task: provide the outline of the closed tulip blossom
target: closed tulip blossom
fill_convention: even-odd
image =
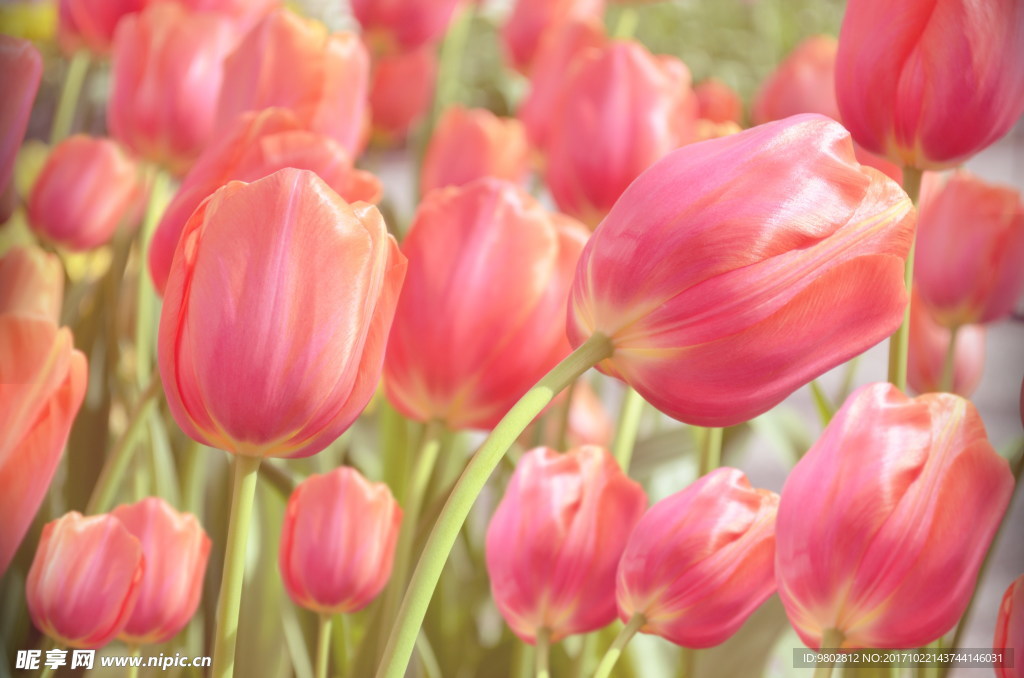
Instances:
[[[953,330],[938,323],[932,318],[931,311],[923,301],[916,297],[911,304],[907,377],[909,386],[919,393],[946,391],[969,397],[976,389],[982,377],[985,359],[985,343],[986,331],[984,325],[965,325],[957,328],[951,364],[947,365]]]
[[[743,104],[738,94],[730,87],[718,79],[711,78],[694,87],[694,91],[698,104],[698,114],[699,118],[718,123],[724,123],[728,122],[741,123],[743,114]]]
[[[15,160],[26,131],[42,72],[42,57],[34,45],[27,40],[0,34],[0,71],[5,74],[4,95],[0,102],[0,224],[6,222],[13,210],[14,201],[6,199],[7,192],[11,189]]]
[[[766,411],[808,381],[886,338],[900,325],[907,302],[903,273],[914,225],[911,201],[894,181],[856,162],[849,133],[833,120],[807,114],[677,150],[642,174],[627,190],[586,245],[573,286],[568,323],[569,340],[578,347],[597,332],[609,339],[614,353],[597,368],[630,384],[652,405],[678,419],[701,426],[731,426]]]
[[[433,191],[421,204],[401,248],[410,261],[408,278],[400,298],[385,363],[385,386],[389,401],[406,417],[425,422],[435,418],[451,429],[492,428],[528,389],[570,352],[561,320],[572,276],[587,231],[573,220],[549,213],[522,189],[503,181],[485,177],[466,186]]]
[[[1024,288],[1024,204],[1019,193],[1012,188],[988,183],[964,171],[958,171],[944,183],[927,182],[920,207],[917,249],[914,273],[915,289],[931,308],[935,318],[948,327],[964,324],[994,322],[1011,314]]]
[[[107,243],[121,224],[129,225],[140,216],[144,192],[137,166],[113,140],[77,135],[63,141],[53,149],[35,183],[28,201],[28,219],[34,230],[45,238],[73,250],[89,250]]]
[[[627,623],[638,615],[639,630],[666,638],[675,644],[693,648],[704,648],[720,644],[733,635],[754,610],[775,592],[774,564],[775,548],[775,520],[779,497],[774,492],[752,488],[741,470],[721,467],[704,476],[685,489],[655,504],[641,519],[630,536],[617,571],[617,597],[620,618]]]
[[[115,38],[111,95],[107,113],[107,121],[112,136],[146,160],[163,165],[174,174],[183,174],[213,138],[217,96],[221,89],[224,59],[237,42],[237,29],[228,18],[215,14],[187,11],[174,3],[158,3],[137,14],[129,15],[120,22]]]
[[[142,11],[149,3],[145,0],[58,0],[58,33],[61,44],[67,52],[85,48],[94,54],[107,55],[111,50],[116,29],[122,18]]]
[[[363,149],[367,129],[370,64],[368,53],[359,38],[351,33],[328,34],[326,26],[282,8],[269,13],[246,35],[225,62],[225,77],[217,105],[217,129],[222,132],[230,128],[241,113],[273,107],[289,108],[311,130],[332,138],[354,157]]]
[[[362,609],[380,593],[389,580],[403,512],[385,484],[368,482],[356,469],[344,467],[323,475],[313,475],[298,485],[289,499],[284,519],[279,550],[279,566],[286,590],[297,605],[324,614],[350,613]]]
[[[509,63],[518,70],[528,74],[534,72],[534,61],[547,35],[574,21],[591,19],[600,21],[604,11],[604,0],[516,0],[510,15],[501,29],[501,36]]]
[[[654,56],[638,43],[630,41],[612,41],[605,48],[582,53],[565,81],[559,103],[553,112],[546,143],[547,162],[546,180],[553,197],[562,211],[594,227],[605,216],[629,184],[651,165],[676,148],[694,139],[698,104],[690,86],[690,73],[683,62],[673,57]]]
[[[0,258],[0,314],[13,313],[20,315],[34,316],[57,323],[59,319],[64,289],[64,269],[58,257],[39,248],[14,247]]]
[[[159,336],[159,366],[170,409],[183,431],[204,444],[248,457],[300,457],[314,454],[336,439],[362,411],[377,386],[388,331],[405,271],[405,261],[375,208],[364,203],[347,204],[310,170],[285,169],[249,184],[231,182],[203,202],[185,225],[171,268],[162,309]]]
[[[149,252],[150,272],[156,289],[163,294],[178,241],[187,220],[203,200],[230,181],[252,182],[285,168],[307,169],[314,172],[346,201],[376,203],[382,190],[379,181],[373,174],[354,168],[351,155],[331,138],[308,130],[292,111],[285,109],[273,108],[243,115],[224,138],[204,151],[183,181],[180,188],[164,213],[155,232]]]
[[[434,98],[438,61],[434,49],[428,46],[412,51],[378,56],[374,61],[370,89],[369,99],[372,116],[373,133],[376,140],[387,144],[404,140],[408,133],[427,113]]]
[[[640,485],[627,477],[605,449],[588,445],[562,454],[548,448],[536,448],[522,456],[486,532],[486,559],[492,594],[503,617],[517,636],[532,644],[540,633],[548,635],[551,643],[571,634],[585,633],[605,626],[615,619],[615,571],[629,536],[646,507],[646,496]]]
[[[111,513],[140,542],[146,565],[140,585],[138,597],[127,622],[118,637],[129,645],[164,643],[172,639],[189,621],[197,609],[203,589],[203,581],[211,545],[210,540],[194,515],[179,513],[162,499],[150,497],[134,504],[117,506]]]
[[[907,0],[896,14],[889,0],[851,0],[846,7],[837,54],[836,89],[843,122],[856,140],[868,150],[905,166],[933,169],[957,165],[1005,135],[1024,112],[1024,60],[1021,47],[1024,40],[1024,3],[1014,0],[975,2],[968,0]]]
[[[1012,666],[1006,665],[996,667],[996,678],[1024,678],[1024,662],[1020,661],[1021,652],[1024,652],[1024,574],[1012,582],[1005,592],[999,607],[995,633],[993,641],[993,649],[998,652],[1012,648],[1014,659]]]
[[[26,593],[29,612],[36,627],[60,645],[75,648],[101,648],[115,638],[128,621],[138,596],[146,562],[140,543],[116,517],[105,515],[84,517],[75,511],[45,525],[26,583]]]
[[[818,440],[790,473],[781,495],[776,532],[777,545],[776,568],[777,583],[789,620],[808,647],[911,648],[927,645],[950,630],[961,617],[973,592],[978,571],[1010,500],[1014,482],[1008,464],[990,445],[981,419],[971,402],[951,394],[926,394],[911,400],[890,384],[871,384],[854,391]]]
[[[370,42],[377,46],[376,51],[381,53],[406,52],[430,45],[434,45],[442,39],[454,12],[460,0],[352,0],[351,5],[352,12],[361,25]]]
[[[436,188],[464,185],[476,179],[488,176],[507,180],[513,183],[523,183],[529,171],[530,149],[523,124],[518,120],[498,117],[486,109],[467,109],[457,106],[447,110],[439,121],[427,148],[421,172],[421,191],[425,194]]]

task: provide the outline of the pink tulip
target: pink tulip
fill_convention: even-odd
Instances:
[[[503,617],[517,636],[532,644],[542,629],[550,633],[552,643],[568,635],[593,631],[611,623],[615,617],[615,572],[628,537],[646,507],[647,498],[641,486],[627,477],[605,449],[589,445],[562,454],[548,448],[536,448],[522,456],[487,530],[486,556],[492,594]]]
[[[516,0],[511,13],[501,30],[501,36],[509,63],[515,68],[525,73],[532,73],[534,61],[539,49],[547,35],[574,21],[591,19],[601,21],[604,9],[604,0]]]
[[[145,568],[143,550],[139,542],[118,519],[109,515],[84,517],[75,511],[45,525],[26,583],[26,593],[29,612],[36,627],[60,645],[75,648],[100,648],[110,642],[127,623],[138,596]]]
[[[217,107],[217,129],[223,132],[230,128],[241,113],[275,107],[291,108],[302,123],[311,130],[333,138],[354,157],[363,149],[368,119],[369,55],[358,37],[350,33],[329,34],[322,23],[305,19],[286,9],[278,9],[267,15],[241,42],[225,62],[225,78]]]
[[[803,113],[819,113],[840,121],[840,117],[835,91],[835,65],[838,42],[833,36],[817,35],[806,39],[795,48],[763,84],[757,94],[753,107],[753,120],[756,125]]]
[[[998,652],[1012,648],[1014,655],[1012,666],[1002,666],[996,667],[996,678],[1024,678],[1024,661],[1021,661],[1021,655],[1024,650],[1024,574],[1010,584],[1003,597],[998,612],[998,616],[993,643],[993,649]]]
[[[738,94],[730,87],[718,79],[711,78],[695,86],[694,91],[698,105],[698,117],[717,123],[724,123],[728,122],[741,123],[743,115],[743,104]]]
[[[927,394],[910,400],[891,384],[870,384],[854,391],[818,440],[790,474],[783,489],[777,523],[776,574],[780,595],[790,621],[808,647],[819,648],[825,630],[833,629],[843,634],[843,648],[881,647],[910,648],[926,645],[954,627],[972,595],[979,567],[1007,507],[1014,485],[1008,463],[993,450],[978,412],[970,402],[951,394]]]
[[[590,240],[579,262],[567,323],[571,343],[577,347],[597,331],[611,339],[615,353],[598,368],[627,382],[657,409],[689,423],[706,426],[731,426],[764,412],[808,381],[884,339],[900,325],[907,302],[903,273],[914,225],[911,201],[895,182],[855,161],[849,133],[826,117],[812,115],[795,117],[679,149],[647,171],[631,185]]]
[[[283,525],[279,551],[279,568],[288,594],[297,605],[324,614],[350,613],[362,609],[378,595],[389,580],[403,512],[385,484],[368,482],[356,469],[344,467],[323,475],[313,475],[298,485],[289,499]]]
[[[141,13],[127,16],[120,22],[115,38],[113,57],[113,83],[106,119],[112,136],[145,159],[163,165],[175,174],[183,174],[213,138],[216,100],[221,87],[224,60],[237,41],[236,29],[227,18],[214,14],[189,12],[172,3],[157,3]]]
[[[955,173],[945,184],[927,182],[920,206],[917,251],[914,274],[915,288],[932,310],[936,319],[948,326],[973,323],[988,323],[1004,318],[1012,312],[1024,288],[1024,204],[1019,193],[1011,188],[988,183],[964,171]]]
[[[437,188],[464,185],[483,177],[493,177],[519,184],[524,182],[529,170],[530,148],[523,124],[518,120],[498,117],[486,109],[467,109],[456,106],[447,110],[438,122],[427,148],[421,172],[421,191],[425,194]]]
[[[281,4],[281,0],[172,0],[194,11],[213,12],[230,17],[243,32],[247,31],[273,9]]]
[[[84,355],[74,349],[72,335],[67,328],[58,329],[50,319],[0,311],[0,488],[0,525],[0,573],[5,571],[41,504],[58,465],[74,418],[83,400],[87,381],[87,367]],[[11,255],[4,260],[4,269]]]
[[[370,40],[379,46],[379,53],[393,53],[397,51],[411,51],[421,47],[434,45],[443,38],[459,0],[352,0],[350,8]]]
[[[118,637],[129,645],[155,644],[169,641],[186,625],[198,607],[211,543],[195,516],[179,513],[162,499],[150,497],[134,504],[118,506],[111,512],[141,544],[146,566],[139,587],[139,595],[128,620]]]
[[[25,134],[42,72],[42,58],[38,50],[28,41],[0,33],[0,71],[5,74],[4,95],[0,102],[0,196],[5,196],[10,189],[15,160]],[[14,200],[0,199],[0,224],[6,222],[13,210]]]
[[[57,256],[35,247],[29,248],[15,247],[0,259],[0,314],[11,313],[20,315],[35,316],[57,324],[59,319],[63,297],[64,279],[64,271],[63,266]]]
[[[307,169],[313,171],[346,201],[375,203],[380,198],[381,184],[374,175],[354,168],[351,156],[334,140],[309,130],[287,109],[273,108],[243,115],[221,140],[204,151],[183,181],[180,188],[161,219],[150,246],[149,265],[154,284],[160,293],[164,292],[178,240],[187,220],[204,199],[231,180],[251,182],[285,168]]]
[[[918,393],[947,391],[968,397],[973,393],[981,379],[985,361],[985,327],[981,325],[967,325],[959,327],[954,351],[952,388],[942,388],[943,373],[952,331],[935,321],[927,304],[916,295],[911,305],[907,377],[909,385]]]
[[[838,101],[843,121],[860,145],[901,165],[930,169],[957,165],[1006,134],[1024,111],[1024,4],[1016,0],[971,1],[967,0],[905,0],[896,13],[890,0],[851,0],[847,5],[839,43],[836,77]]]
[[[403,140],[414,125],[418,123],[429,110],[434,98],[438,61],[434,48],[427,46],[413,51],[379,56],[374,62],[370,88],[369,101],[372,112],[373,132],[375,137],[385,143],[391,143]]]
[[[617,571],[617,595],[620,619],[627,621],[638,613],[645,618],[641,631],[656,634],[676,644],[693,648],[705,648],[720,644],[733,635],[756,608],[775,592],[774,564],[775,548],[775,520],[779,497],[773,492],[752,488],[741,470],[721,467],[704,476],[685,489],[654,505],[640,520],[629,539]]]
[[[149,0],[59,0],[58,21],[58,34],[62,47],[69,52],[84,48],[98,55],[109,54],[114,40],[115,30],[123,17],[139,13],[149,4]]]
[[[694,138],[697,109],[696,99],[690,87],[690,73],[683,62],[673,57],[655,57],[637,42],[613,41],[601,50],[593,50],[580,55],[565,82],[559,105],[554,110],[547,137],[547,183],[558,206],[564,212],[594,227],[602,219],[629,184],[651,165],[668,153]]]
[[[140,215],[144,194],[138,167],[113,140],[77,135],[64,140],[53,149],[33,186],[27,208],[29,223],[38,234],[72,250],[89,250],[105,244],[112,238],[119,225],[133,225]]]
[[[163,304],[159,334],[159,367],[171,413],[184,431],[196,441],[246,457],[300,457],[315,454],[343,433],[361,412],[377,387],[387,336],[405,271],[405,261],[376,208],[364,203],[348,204],[310,170],[285,169],[252,183],[231,182],[203,202],[185,225],[172,264]]]
[[[388,399],[405,416],[420,421],[438,419],[451,429],[492,428],[519,398],[570,351],[561,320],[573,271],[586,237],[585,228],[570,219],[550,214],[523,190],[508,183],[487,177],[465,186],[434,191],[422,202],[402,247],[410,262],[407,282],[400,298],[385,363],[385,383]]]

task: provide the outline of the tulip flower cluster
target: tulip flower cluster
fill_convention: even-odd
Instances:
[[[0,519],[0,655],[18,671],[55,670],[64,652],[99,650],[103,665],[132,653],[146,667],[174,654],[213,678],[458,677],[764,676],[808,649],[822,651],[814,678],[831,678],[837,649],[955,648],[991,640],[994,657],[1024,652],[1024,579],[1013,543],[1022,519],[1014,494],[1023,469],[1024,207],[1019,176],[1000,167],[1020,155],[1024,91],[1024,3],[1013,0],[843,0],[724,0],[709,3],[577,0],[14,0],[0,10]],[[1020,657],[991,664],[998,678],[1022,677]]]

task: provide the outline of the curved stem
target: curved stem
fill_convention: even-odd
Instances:
[[[245,557],[259,467],[262,459],[235,455],[234,462],[232,495],[227,540],[217,612],[217,621],[212,672],[213,678],[229,678],[233,676],[238,626],[239,610],[244,579]]]
[[[593,678],[608,678],[626,646],[647,621],[643,614],[635,613],[620,632],[602,659]]]
[[[632,388],[628,386],[624,394],[612,447],[612,454],[618,462],[624,473],[628,473],[645,400]]]
[[[136,375],[140,380],[143,375],[151,373],[152,359],[153,328],[157,324],[155,291],[148,273],[149,247],[152,236],[170,198],[171,178],[165,170],[155,169],[150,188],[150,194],[142,227],[139,234],[139,266],[137,286],[137,301],[135,331],[135,339]]]
[[[111,452],[106,458],[98,479],[86,507],[86,514],[100,513],[109,509],[126,470],[131,459],[137,437],[150,412],[162,390],[162,383],[159,377],[154,375],[149,385],[141,395],[134,410],[130,416],[128,426]]]
[[[556,394],[591,367],[612,354],[613,346],[606,336],[595,334],[556,366],[519,400],[494,429],[470,461],[450,495],[429,537],[414,573],[386,647],[383,660],[377,672],[378,678],[403,678],[429,603],[445,563],[471,508],[494,469],[522,431],[551,401]]]
[[[835,629],[825,629],[819,648],[822,652],[826,652],[838,649],[842,644],[844,637],[842,633]],[[827,662],[817,664],[812,678],[830,678],[833,672],[834,662]]]
[[[537,631],[535,642],[535,678],[550,678],[549,662],[551,631],[546,628],[542,628]]]
[[[85,50],[79,50],[74,53],[69,64],[63,83],[51,129],[50,140],[51,145],[58,143],[68,136],[71,131],[75,114],[91,58],[89,52]]]
[[[315,678],[327,678],[328,674],[328,666],[332,621],[332,616],[323,612],[319,617],[319,625],[317,647]]]
[[[909,346],[910,293],[912,289],[915,247],[912,241],[905,264],[905,281],[908,297],[908,301],[902,324],[890,338],[889,353],[888,380],[902,391],[906,390],[907,355]],[[923,171],[916,168],[906,166],[903,170],[903,187],[915,206],[918,204]]]
[[[951,328],[947,349],[945,354],[939,386],[940,391],[945,392],[952,393],[955,385],[955,365],[956,343],[960,328],[958,325]]]
[[[699,476],[702,476],[719,467],[721,463],[722,442],[724,429],[715,427],[705,429],[705,435],[702,448],[699,466]]]

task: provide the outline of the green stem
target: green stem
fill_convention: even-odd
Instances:
[[[626,40],[631,39],[634,35],[639,23],[639,17],[635,8],[630,6],[624,6],[621,10],[612,34],[613,38],[619,40]]]
[[[158,321],[156,314],[156,294],[148,272],[149,246],[156,228],[170,198],[171,177],[165,170],[155,169],[152,176],[149,199],[139,237],[139,265],[137,285],[137,303],[135,329],[135,344],[136,374],[138,379],[152,371],[153,330]]]
[[[139,665],[132,661],[128,673],[128,678],[137,678],[139,671]],[[141,648],[138,646],[130,646],[130,656],[134,659],[141,657]]]
[[[951,328],[948,344],[944,359],[939,386],[941,392],[952,393],[955,385],[955,364],[956,344],[960,328],[958,325]]]
[[[242,456],[234,456],[233,485],[227,539],[218,605],[212,673],[213,678],[228,678],[233,677],[240,605],[244,580],[245,558],[259,468],[262,459]]]
[[[53,675],[55,670],[52,665],[45,665],[40,674],[38,678],[51,678]]]
[[[823,652],[838,649],[842,644],[844,637],[842,633],[835,629],[825,629],[822,638],[819,649]],[[832,674],[834,666],[834,662],[823,662],[816,665],[813,678],[830,678]]]
[[[565,391],[565,398],[557,412],[557,427],[554,438],[552,442],[556,449],[563,451],[567,450],[569,446],[569,434],[571,426],[571,421],[572,403],[576,388],[578,382],[574,381]],[[538,428],[542,428],[539,421]]]
[[[695,668],[696,650],[686,647],[681,647],[679,658],[679,669],[677,673],[677,678],[694,678],[695,674]]]
[[[150,412],[162,390],[162,381],[154,375],[149,385],[141,395],[134,410],[130,416],[128,426],[107,457],[86,507],[86,514],[102,513],[110,508],[133,454],[136,440]]]
[[[627,644],[646,623],[646,619],[643,614],[635,613],[620,632],[602,659],[593,678],[608,678]]]
[[[536,634],[535,643],[535,678],[550,678],[549,662],[551,633],[549,629],[541,627]]]
[[[905,281],[908,297],[908,301],[902,324],[890,338],[889,353],[888,380],[902,391],[906,390],[907,357],[909,346],[910,293],[912,289],[915,249],[915,244],[912,240],[905,264]],[[923,172],[917,168],[905,167],[903,171],[903,186],[915,207],[918,203]]]
[[[612,453],[624,472],[628,473],[645,401],[635,390],[627,386],[624,394],[612,447]]]
[[[815,405],[823,425],[827,425],[831,420],[834,415],[835,409],[827,395],[817,380],[810,381],[810,387]]]
[[[79,50],[74,53],[69,64],[61,90],[56,111],[51,129],[50,140],[51,145],[56,144],[66,138],[71,131],[78,103],[91,59],[87,50]]]
[[[332,615],[325,613],[321,613],[319,617],[319,626],[317,646],[317,654],[315,678],[327,678],[328,674],[328,666],[332,621]]]
[[[470,461],[450,495],[429,537],[414,573],[386,647],[383,660],[377,672],[377,678],[403,678],[428,606],[445,563],[471,508],[497,464],[526,427],[562,389],[587,370],[613,353],[613,346],[608,338],[600,334],[595,334],[556,366],[519,400],[493,430],[481,447]]]
[[[722,443],[724,429],[715,427],[705,429],[705,433],[699,467],[699,476],[702,476],[719,467],[721,463]]]

